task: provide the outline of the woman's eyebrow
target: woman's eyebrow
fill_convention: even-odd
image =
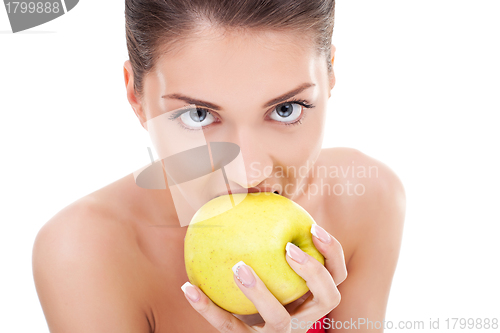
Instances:
[[[290,98],[298,94],[307,88],[315,86],[315,84],[311,83],[304,83],[302,84],[296,88],[284,94],[273,99],[266,103],[263,107],[265,108],[277,104]]]
[[[173,93],[175,94],[170,94],[161,96],[161,98],[177,99],[180,100],[184,101],[189,104],[193,104],[193,105],[206,107],[218,111],[222,109],[221,107],[215,104],[208,102],[189,97],[181,94]]]
[[[161,98],[165,98],[182,100],[189,104],[205,107],[218,111],[219,111],[223,108],[219,106],[210,102],[199,100],[191,97],[176,93],[170,94],[161,96]],[[264,108],[268,107],[286,100],[298,94],[308,88],[316,85],[312,83],[303,83],[296,88],[265,103],[263,107]]]

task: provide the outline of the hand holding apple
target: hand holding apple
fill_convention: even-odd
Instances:
[[[314,322],[336,307],[340,301],[340,295],[336,287],[346,278],[347,274],[342,248],[338,241],[315,223],[301,207],[282,196],[272,194],[246,195],[250,200],[245,203],[246,198],[235,207],[241,206],[239,210],[213,205],[207,210],[202,209],[195,215],[186,235],[185,251],[186,269],[193,285],[187,282],[182,287],[190,304],[216,328],[221,329],[230,322],[234,327],[236,332],[248,331],[249,326],[229,312],[240,314],[255,313],[255,308],[265,322],[265,326],[272,329],[286,322],[291,323],[291,316],[305,322]],[[308,289],[312,292],[305,302],[289,313],[283,305],[301,297]],[[231,221],[235,218],[248,222],[238,224],[243,227],[244,232],[237,232],[238,228],[231,229]],[[259,211],[271,215],[275,214],[272,222],[268,219],[259,220]],[[196,255],[196,251],[209,252],[208,260],[204,260]],[[225,212],[219,215],[217,219],[203,218],[218,212]],[[290,201],[284,212],[278,206]],[[265,210],[260,208],[263,202],[258,203],[259,199],[267,202]],[[230,220],[225,221],[222,217],[229,217],[230,210],[234,214]],[[227,248],[228,253],[218,253],[220,248]],[[293,221],[294,217],[301,216],[302,221]],[[264,229],[267,233],[260,233],[257,229]],[[252,327],[259,331],[264,328],[260,327]],[[322,264],[325,256],[326,267]],[[294,229],[299,231],[294,237]],[[262,224],[259,228],[253,223]],[[254,242],[248,240],[255,236]],[[271,198],[275,198],[269,202],[266,198]],[[310,236],[312,231],[316,237]],[[287,242],[293,243],[286,247]],[[295,214],[288,213],[294,210]],[[298,223],[293,227],[289,226]]]

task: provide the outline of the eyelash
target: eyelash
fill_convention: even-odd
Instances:
[[[286,101],[276,105],[269,113],[273,112],[276,108],[277,106],[288,103],[297,104],[301,105],[302,106],[307,109],[313,108],[316,106],[314,105],[309,103],[305,100],[303,99],[299,99],[297,100],[292,100]],[[282,125],[289,126],[297,125],[301,125],[306,113],[304,108],[303,113],[299,119],[293,122],[289,123],[282,123]],[[180,110],[169,116],[169,120],[174,120],[181,116],[184,113],[189,111],[190,110],[182,111],[184,110]],[[188,128],[179,124],[181,127],[187,130],[193,131],[197,131],[200,129],[194,129]],[[213,116],[213,111],[208,110],[210,109],[202,108],[196,108],[199,110],[203,110],[208,112],[212,114]]]

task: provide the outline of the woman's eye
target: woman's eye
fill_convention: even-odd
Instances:
[[[214,122],[215,118],[209,111],[205,109],[198,108],[196,109],[192,109],[183,113],[180,117],[181,121],[186,127],[195,128],[200,128],[208,125]]]
[[[302,112],[302,105],[295,103],[288,102],[279,105],[271,112],[270,117],[271,119],[282,122],[292,122],[298,119]]]

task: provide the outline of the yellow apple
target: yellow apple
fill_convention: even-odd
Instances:
[[[202,206],[194,216],[187,230],[184,247],[185,265],[188,277],[191,283],[197,286],[218,306],[234,314],[254,314],[258,312],[254,305],[242,292],[234,282],[232,267],[241,260],[253,269],[273,295],[284,305],[292,302],[302,296],[309,290],[305,282],[289,265],[285,258],[286,252],[285,247],[288,242],[295,244],[305,252],[324,264],[324,258],[313,244],[310,229],[315,222],[306,210],[288,198],[269,192],[260,193],[241,193],[217,197]]]

